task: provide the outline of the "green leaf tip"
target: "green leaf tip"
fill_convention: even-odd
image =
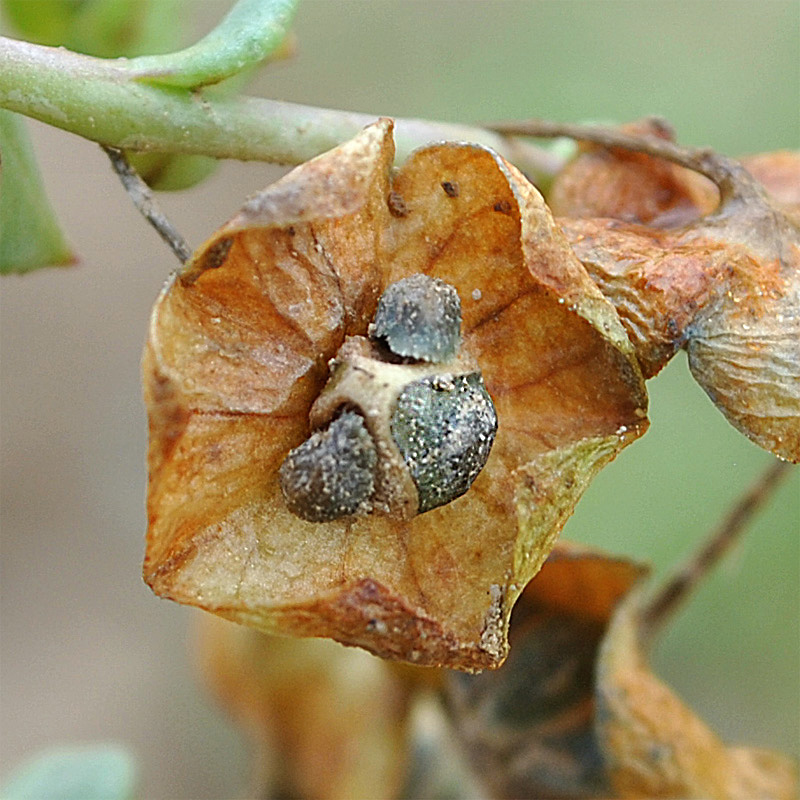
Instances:
[[[0,274],[28,272],[44,266],[67,265],[74,262],[74,257],[62,234],[51,206],[46,196],[33,151],[21,118],[9,111],[0,111]]]
[[[172,53],[155,56],[144,56],[128,61],[126,68],[136,80],[189,89],[194,89],[217,83],[265,60],[284,42],[297,5],[297,0],[238,0],[226,17],[202,39],[188,48]]]
[[[133,800],[136,778],[133,758],[125,748],[111,743],[97,745],[58,747],[44,751],[17,769],[4,783],[0,796],[5,800],[110,800]]]

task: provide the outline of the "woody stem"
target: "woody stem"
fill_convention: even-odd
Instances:
[[[719,154],[708,148],[688,148],[654,135],[630,135],[612,127],[551,122],[546,120],[532,119],[532,120],[492,123],[485,126],[489,130],[508,136],[526,136],[538,138],[568,137],[581,141],[591,142],[609,148],[616,147],[664,159],[704,175],[718,187],[723,203],[733,200],[764,200],[763,190],[747,171],[735,160]],[[654,117],[651,122],[656,128],[671,132],[669,126],[662,120]]]
[[[116,148],[100,145],[108,156],[114,170],[118,176],[134,205],[167,244],[182,264],[190,258],[191,252],[185,240],[159,207],[151,190],[130,164],[122,151]]]
[[[776,459],[748,488],[729,511],[698,552],[692,555],[655,594],[644,608],[641,615],[641,635],[643,643],[651,643],[657,633],[687,599],[702,580],[719,561],[739,540],[756,513],[773,494],[782,479],[788,476],[791,464]]]

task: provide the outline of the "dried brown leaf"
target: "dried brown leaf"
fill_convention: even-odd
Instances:
[[[578,257],[619,312],[646,377],[654,376],[680,347],[687,349],[693,375],[732,424],[759,445],[787,460],[800,461],[800,228],[797,215],[800,160],[794,153],[778,153],[747,159],[746,167],[765,182],[762,189],[738,163],[706,153],[705,157],[722,176],[723,202],[713,213],[699,216],[709,208],[697,203],[693,221],[674,227],[681,214],[673,214],[665,207],[665,216],[650,217],[651,225],[635,224],[624,220],[647,221],[647,197],[655,204],[659,196],[656,184],[664,169],[678,169],[662,160],[639,154],[638,169],[652,171],[652,180],[641,180],[642,193],[619,205],[598,195],[590,210],[603,219],[560,219]],[[592,161],[580,156],[576,164],[586,188],[596,179],[615,181],[634,180],[629,157],[620,150],[600,150]],[[564,202],[561,209],[583,217],[584,207]]]
[[[275,637],[205,614],[200,622],[197,646],[202,679],[214,696],[249,739],[255,755],[254,796],[302,797],[317,800],[350,800],[398,796],[407,768],[406,720],[408,713],[407,691],[383,663],[362,652],[344,648],[328,641],[313,641]]]
[[[502,670],[476,676],[449,674],[444,689],[450,719],[474,769],[493,797],[602,798],[713,798],[732,800],[757,797],[784,800],[797,796],[797,772],[791,760],[779,754],[751,748],[727,747],[650,669],[642,644],[643,630],[639,614],[643,594],[640,583],[647,573],[645,566],[559,542],[535,580],[529,584],[514,611],[511,633],[512,651]]]
[[[144,366],[150,425],[149,529],[144,575],[156,593],[268,631],[334,638],[389,658],[468,669],[498,666],[506,656],[508,615],[520,591],[537,570],[592,474],[646,429],[646,398],[639,369],[619,318],[574,255],[536,190],[497,154],[479,146],[444,144],[420,150],[394,175],[390,121],[372,125],[352,141],[304,165],[251,200],[197,252],[187,267],[165,290],[154,307]],[[479,364],[500,423],[488,463],[464,497],[406,521],[375,515],[312,524],[295,516],[286,508],[276,473],[287,453],[309,435],[309,408],[328,378],[328,363],[348,336],[365,334],[387,284],[417,272],[440,278],[455,286],[462,300],[464,344]],[[544,514],[530,503],[545,494],[559,513]]]

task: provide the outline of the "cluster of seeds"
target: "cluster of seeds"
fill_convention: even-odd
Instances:
[[[476,364],[461,348],[461,304],[455,288],[441,280],[417,274],[390,285],[380,298],[369,341],[351,336],[333,362],[331,378],[314,407],[321,406],[328,417],[308,439],[288,454],[280,469],[281,487],[289,509],[304,520],[320,522],[378,511],[403,518],[441,506],[465,494],[487,462],[497,428],[497,414]],[[381,485],[394,480],[400,488]]]

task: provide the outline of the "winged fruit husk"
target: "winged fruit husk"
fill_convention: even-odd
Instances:
[[[650,225],[641,224],[646,215],[637,197],[627,206],[605,206],[598,198],[590,209],[603,217],[580,219],[568,218],[583,209],[562,202],[560,222],[577,255],[608,299],[614,304],[633,343],[645,377],[654,376],[681,347],[687,350],[691,373],[730,422],[755,443],[785,460],[800,461],[800,230],[797,211],[800,195],[800,155],[785,152],[748,159],[754,173],[767,182],[766,188],[740,163],[713,152],[674,150],[687,155],[681,162],[701,169],[717,183],[721,202],[710,214],[697,207],[693,219],[674,228],[674,216],[649,217]],[[618,167],[631,179],[627,162]],[[683,205],[682,217],[692,216]],[[603,161],[604,175],[611,167]]]

